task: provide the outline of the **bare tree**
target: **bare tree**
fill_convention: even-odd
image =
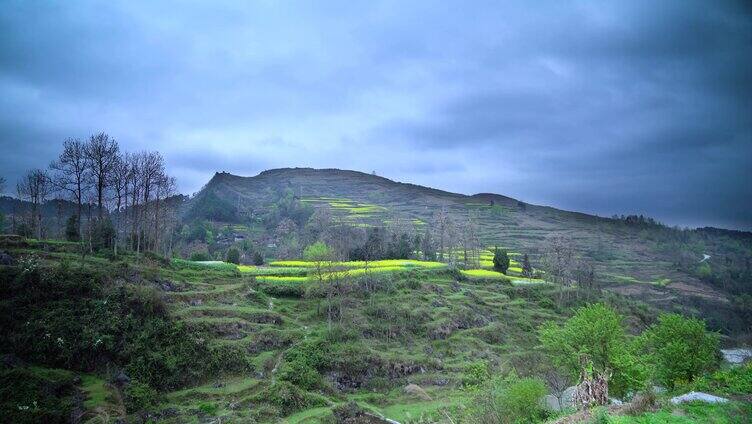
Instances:
[[[574,251],[571,246],[572,242],[559,235],[549,237],[542,260],[546,273],[546,277],[549,281],[565,285],[569,285],[572,280],[572,267],[575,257]]]
[[[444,261],[446,251],[448,234],[450,225],[450,219],[445,207],[443,207],[435,213],[433,221],[434,231],[438,238],[438,258],[440,261]]]
[[[27,200],[32,204],[31,216],[30,223],[36,232],[37,238],[42,238],[42,206],[47,197],[50,192],[50,179],[48,175],[44,170],[38,169],[34,169],[26,173],[17,184],[17,190],[19,198]]]
[[[0,196],[4,192],[6,184],[6,181],[4,177],[0,176]]]
[[[176,182],[174,178],[167,175],[163,170],[157,181],[155,195],[154,229],[155,233],[154,250],[157,251],[161,248],[163,241],[162,235],[168,233],[171,229],[167,224],[166,214],[168,211],[166,204],[162,205],[160,203],[165,203],[167,199],[175,193],[176,189]]]
[[[77,204],[77,230],[80,235],[81,231],[82,204],[86,192],[89,188],[91,181],[85,148],[85,144],[77,139],[66,139],[64,143],[63,151],[57,159],[48,166],[53,173],[51,180],[54,188],[67,194]]]
[[[144,220],[142,228],[144,232],[144,247],[148,249],[148,242],[154,242],[154,237],[149,237],[148,218],[149,209],[159,210],[154,208],[150,208],[150,202],[154,199],[157,192],[157,186],[163,177],[164,179],[165,171],[163,158],[159,152],[145,152],[141,154],[140,165],[140,176],[141,190],[144,212],[143,216]],[[158,208],[158,201],[153,204]]]
[[[143,154],[133,154],[126,157],[128,168],[127,186],[130,187],[129,192],[131,200],[131,215],[130,219],[131,227],[130,243],[131,247],[135,247],[138,253],[140,250],[140,229],[139,224],[141,212],[139,205],[141,198],[141,180],[142,160]]]
[[[125,212],[128,206],[129,191],[130,163],[130,154],[126,153],[125,155],[118,155],[117,159],[114,165],[110,176],[111,186],[115,196],[115,210],[116,214],[115,229],[115,239],[113,243],[113,250],[117,256],[118,240],[121,230],[122,224],[125,219]]]
[[[100,133],[90,137],[89,141],[85,146],[85,153],[89,169],[91,173],[94,187],[96,191],[98,218],[102,219],[104,211],[104,201],[105,191],[109,188],[111,180],[111,173],[118,160],[119,148],[117,142],[105,133]]]
[[[478,227],[475,217],[469,212],[466,220],[459,225],[458,232],[459,242],[462,249],[464,265],[468,267],[475,267],[479,266],[480,248],[480,241],[478,235]]]

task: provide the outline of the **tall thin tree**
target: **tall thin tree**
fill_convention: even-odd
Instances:
[[[101,221],[105,209],[104,204],[106,191],[110,186],[113,167],[118,159],[119,148],[117,142],[104,132],[91,136],[85,147],[85,151],[89,169],[92,175],[94,188],[96,192],[97,206],[97,216]]]
[[[26,173],[20,180],[17,185],[17,190],[19,198],[27,200],[32,204],[31,217],[30,222],[36,233],[37,238],[42,239],[42,206],[47,197],[50,192],[50,179],[46,171],[39,169],[34,169]]]
[[[81,233],[82,205],[86,191],[90,188],[91,180],[91,176],[87,162],[87,156],[85,150],[85,145],[80,139],[70,139],[65,140],[63,150],[57,159],[48,166],[52,172],[52,183],[54,188],[67,194],[72,200],[76,202],[77,209],[77,230],[80,235]]]

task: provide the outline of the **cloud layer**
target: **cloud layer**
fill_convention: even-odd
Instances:
[[[11,183],[27,168],[45,166],[56,154],[63,139],[105,130],[118,139],[126,150],[160,149],[184,192],[194,192],[218,169],[249,176],[271,167],[300,166],[349,168],[459,192],[498,192],[531,202],[601,214],[644,213],[678,225],[714,225],[752,230],[752,9],[744,2],[645,1],[611,2],[500,2],[295,2],[263,1],[244,6],[239,2],[9,2],[0,5],[0,171]]]

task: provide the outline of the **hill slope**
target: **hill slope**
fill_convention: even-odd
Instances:
[[[600,282],[609,290],[641,299],[665,308],[697,308],[696,312],[715,311],[720,315],[708,317],[712,325],[727,332],[736,332],[745,327],[729,323],[729,315],[717,311],[730,309],[736,296],[749,289],[748,277],[752,246],[748,233],[712,229],[678,230],[635,217],[624,219],[605,218],[543,206],[531,205],[502,195],[485,193],[468,196],[416,185],[397,182],[381,177],[354,171],[332,169],[286,168],[265,171],[254,177],[244,177],[218,172],[186,206],[186,219],[205,219],[236,224],[251,223],[286,191],[302,202],[318,208],[326,206],[343,221],[358,226],[382,225],[397,220],[411,223],[419,232],[432,225],[436,212],[444,210],[456,224],[472,220],[477,226],[482,244],[502,246],[516,252],[528,253],[535,262],[546,248],[548,237],[562,235],[582,257],[593,261]],[[725,269],[731,264],[748,273],[738,277],[731,286],[700,268],[704,255],[709,255],[710,270]]]

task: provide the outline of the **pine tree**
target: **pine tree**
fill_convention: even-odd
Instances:
[[[78,230],[78,215],[71,215],[68,219],[66,223],[65,236],[68,241],[80,241],[80,236]]]
[[[506,250],[502,249],[501,250],[495,247],[494,252],[493,262],[494,270],[501,273],[506,274],[510,264],[510,260]]]

